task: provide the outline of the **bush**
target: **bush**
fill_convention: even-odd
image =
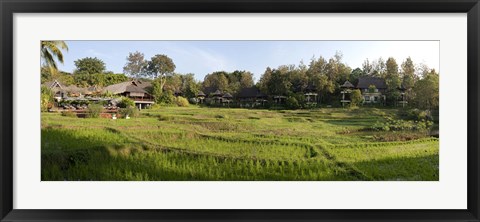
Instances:
[[[77,115],[75,112],[69,111],[65,111],[61,112],[61,115],[67,117],[75,117],[76,119]]]
[[[198,104],[199,100],[196,98],[190,98],[189,101],[191,104]]]
[[[49,109],[53,107],[54,98],[54,94],[52,90],[47,87],[43,86],[41,88],[41,111],[44,112],[48,111]]]
[[[98,118],[103,110],[103,106],[99,104],[91,104],[88,106],[87,113],[87,117],[92,118]]]
[[[177,105],[177,106],[181,107],[185,107],[189,106],[189,103],[187,99],[183,97],[179,96],[177,98],[176,96],[175,102]]]
[[[363,98],[361,93],[360,90],[356,89],[356,90],[351,91],[350,95],[351,99],[351,106],[356,106],[360,105],[363,101]]]
[[[301,107],[298,101],[295,97],[290,96],[290,97],[287,98],[286,103],[287,108],[292,109],[297,109],[301,108]]]
[[[431,112],[418,109],[412,109],[408,110],[403,110],[399,112],[399,116],[403,119],[409,120],[424,121],[432,121],[433,119],[431,113]]]
[[[173,96],[173,92],[169,91],[165,91],[158,95],[157,95],[156,99],[156,103],[161,104],[172,104],[174,103],[176,99],[174,95]]]
[[[130,117],[138,117],[139,115],[139,114],[138,110],[134,107],[130,106],[131,107],[124,108],[120,108],[119,113],[123,116],[121,117],[126,117],[128,115]]]
[[[371,126],[366,128],[367,130],[382,131],[426,131],[430,129],[430,128],[433,124],[433,122],[428,120],[415,121],[409,120],[396,120],[391,118],[387,118],[387,120],[383,122],[378,122]]]
[[[135,105],[134,101],[126,97],[122,97],[120,101],[117,104],[118,107],[120,108],[135,107]]]

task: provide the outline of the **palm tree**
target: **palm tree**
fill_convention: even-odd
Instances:
[[[51,73],[56,73],[57,69],[57,65],[56,60],[57,60],[63,64],[63,57],[62,50],[67,50],[68,52],[68,47],[64,41],[42,41],[41,44],[41,57],[45,65],[49,68]]]

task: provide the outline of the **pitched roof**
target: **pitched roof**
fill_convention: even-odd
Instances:
[[[265,97],[265,93],[264,95],[257,87],[253,86],[252,87],[244,88],[241,89],[238,95],[238,98],[250,98],[261,97]]]
[[[124,82],[108,86],[103,89],[103,92],[110,92],[114,94],[118,94],[126,92],[132,92],[143,93],[147,93],[144,89],[138,86],[139,84],[135,81],[126,81],[128,82]]]
[[[219,90],[218,89],[211,95],[216,96],[221,96],[224,94]]]
[[[341,84],[341,88],[354,88],[354,85],[347,80],[342,86]]]
[[[226,98],[233,98],[233,97],[230,93],[226,93],[221,97]]]
[[[47,87],[51,89],[56,88],[58,88],[63,89],[64,87],[62,83],[61,84],[58,80],[54,80],[52,81],[46,82],[42,84],[42,85]]]
[[[63,90],[70,93],[78,93],[85,94],[89,92],[90,91],[86,88],[79,87],[75,85],[71,85],[69,86],[63,87]]]
[[[201,91],[200,90],[197,94],[197,96],[201,96],[205,97],[207,95]]]
[[[377,89],[386,89],[387,87],[384,79],[379,77],[360,77],[358,80],[357,88],[364,89],[369,88],[370,85],[374,85]]]

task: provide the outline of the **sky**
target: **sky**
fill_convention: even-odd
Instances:
[[[343,61],[353,69],[362,67],[362,63],[368,58],[371,62],[381,57],[385,60],[389,57],[395,58],[399,66],[409,55],[415,64],[424,64],[439,71],[439,55],[440,45],[439,41],[65,41],[70,49],[64,52],[64,64],[59,64],[59,69],[71,73],[75,68],[74,61],[86,57],[96,57],[105,62],[107,70],[116,73],[123,73],[123,67],[126,63],[126,59],[129,53],[137,51],[144,53],[146,60],[157,54],[164,54],[171,58],[176,66],[175,73],[194,73],[197,80],[203,80],[206,74],[216,71],[226,71],[245,70],[254,73],[254,80],[258,81],[267,67],[276,68],[281,65],[298,65],[302,60],[307,66],[312,57],[318,58],[322,56],[328,60],[338,51],[343,54]]]

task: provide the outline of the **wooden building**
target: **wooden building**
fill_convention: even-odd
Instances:
[[[132,99],[137,107],[141,109],[149,106],[154,103],[153,96],[149,94],[146,90],[149,87],[151,87],[151,83],[147,82],[144,82],[136,80],[129,81],[120,83],[108,86],[103,89],[103,93],[109,92],[116,95],[120,95]]]
[[[386,92],[387,87],[386,83],[384,79],[379,77],[361,77],[358,79],[358,83],[356,88],[360,90],[364,99],[363,102],[365,104],[385,104],[386,100],[385,92]]]

